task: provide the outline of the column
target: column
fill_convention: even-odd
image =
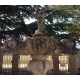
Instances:
[[[54,67],[53,71],[54,69],[54,74],[57,75],[59,74],[59,56],[57,55],[53,55],[53,63]]]
[[[3,60],[3,56],[1,52],[1,48],[0,50],[0,75],[2,72],[2,68]]]
[[[75,61],[76,63],[75,59],[75,55],[70,55],[69,58],[69,63],[70,73],[71,75],[75,75],[76,73],[76,65]]]
[[[0,75],[2,72],[2,68],[3,60],[3,56],[1,50],[1,44],[0,45]],[[0,41],[1,42],[1,38]]]
[[[10,72],[14,75],[18,74],[18,63],[19,55],[17,54],[13,54],[12,67],[12,72]]]

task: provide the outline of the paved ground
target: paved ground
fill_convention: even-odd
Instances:
[[[19,69],[18,73],[19,71],[18,75],[32,75],[34,74],[30,71],[26,70],[26,68],[19,68]],[[2,70],[2,74],[0,75],[11,75],[11,68],[3,68]],[[47,72],[46,75],[53,75],[53,74],[52,70],[51,70]]]

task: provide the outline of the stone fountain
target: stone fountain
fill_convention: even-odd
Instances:
[[[47,71],[52,69],[53,68],[52,65],[47,59],[49,55],[53,55],[54,57],[54,54],[58,55],[56,54],[69,53],[75,53],[76,51],[75,45],[75,41],[72,39],[65,39],[61,41],[57,40],[59,39],[54,39],[50,38],[44,30],[45,26],[43,23],[44,21],[45,8],[41,8],[41,9],[37,7],[35,10],[35,16],[37,20],[38,26],[38,28],[33,35],[33,37],[27,37],[25,41],[23,41],[17,38],[13,37],[8,37],[5,42],[5,44],[3,48],[3,50],[9,52],[13,54],[30,54],[32,58],[32,59],[29,63],[27,67],[28,70],[33,71],[31,72],[35,75],[43,75],[47,73]]]

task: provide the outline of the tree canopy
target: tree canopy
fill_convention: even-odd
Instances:
[[[74,38],[78,40],[79,40],[80,32],[80,6],[78,5],[44,5],[44,6],[46,9],[45,15],[45,19],[44,23],[46,27],[45,30],[46,32],[47,30],[48,35],[51,36],[52,36],[59,39],[68,38]],[[37,22],[34,22],[27,25],[24,20],[26,17],[26,19],[33,18],[34,18],[34,13],[36,5],[0,5],[0,35],[5,34],[9,34],[13,35],[11,34],[17,35],[22,32],[24,32],[26,35],[31,36],[37,28]],[[9,30],[9,28],[7,27],[14,28],[14,30]],[[37,6],[41,7],[40,5]]]

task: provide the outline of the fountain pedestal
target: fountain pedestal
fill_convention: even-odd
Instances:
[[[27,67],[28,70],[33,71],[31,72],[35,75],[44,75],[48,72],[47,71],[52,69],[53,68],[50,62],[47,60],[48,56],[49,55],[35,55],[30,57],[32,57],[32,59],[29,63]]]

